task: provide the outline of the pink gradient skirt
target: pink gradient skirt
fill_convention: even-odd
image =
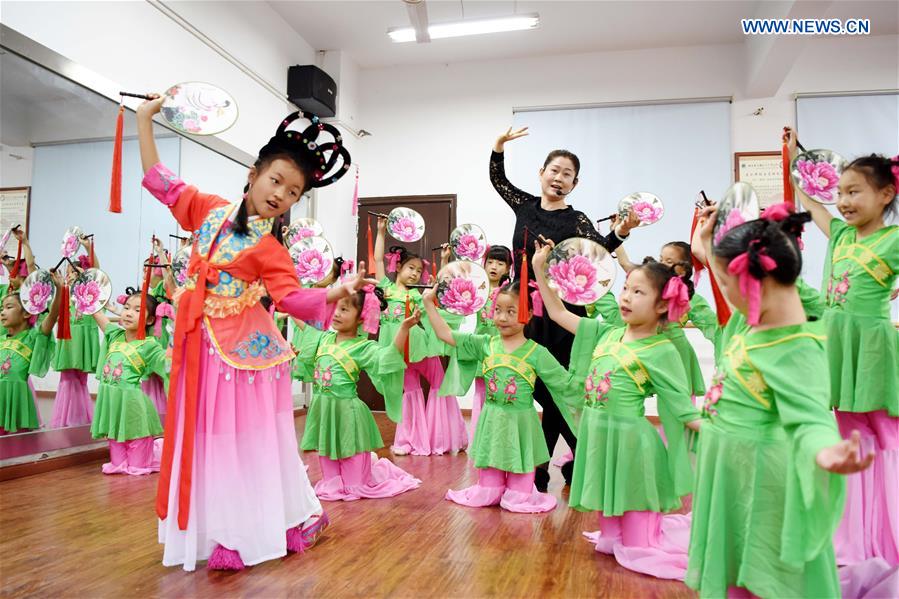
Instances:
[[[87,385],[87,373],[77,370],[62,370],[60,374],[60,380],[54,403],[54,408],[51,423],[51,428],[58,428],[88,424],[92,423],[93,413],[93,406]]]
[[[843,519],[834,537],[834,547],[838,566],[857,564],[873,558],[881,558],[892,567],[899,566],[899,418],[891,417],[884,410],[875,412],[855,413],[836,410],[835,414],[841,435],[847,439],[855,429],[861,432],[860,449],[863,456],[875,451],[874,463],[866,470],[846,477],[847,486],[846,503]]]
[[[319,461],[322,471],[322,479],[313,487],[320,500],[331,501],[352,501],[360,499],[371,499],[392,497],[417,488],[421,485],[421,481],[403,470],[384,457],[379,459],[374,452],[363,452],[348,458],[335,460],[319,455]]]
[[[159,522],[159,542],[164,544],[163,566],[182,565],[185,570],[194,570],[197,562],[207,559],[218,544],[237,553],[247,566],[284,556],[287,552],[286,532],[322,510],[299,456],[294,420],[289,363],[258,371],[237,370],[222,361],[211,344],[203,324],[197,418],[188,530],[178,530],[178,487],[184,415],[183,385],[176,398],[176,432],[168,517]]]
[[[166,414],[167,396],[163,379],[157,375],[151,375],[149,378],[141,382],[141,389],[151,400],[155,407],[162,421],[164,422],[163,416]]]

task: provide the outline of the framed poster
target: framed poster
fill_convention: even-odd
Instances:
[[[25,233],[28,234],[28,229],[30,210],[30,187],[19,187],[17,188],[0,188],[0,237],[13,226],[17,225],[21,226]]]
[[[784,200],[782,156],[780,152],[738,152],[734,154],[734,180],[749,183],[755,190],[758,195],[761,210]]]

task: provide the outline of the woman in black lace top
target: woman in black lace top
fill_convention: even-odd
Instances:
[[[497,139],[490,160],[490,178],[494,188],[515,213],[516,220],[513,238],[513,248],[520,251],[525,243],[525,227],[528,231],[526,251],[528,258],[529,276],[533,277],[531,262],[534,251],[533,239],[539,235],[558,243],[572,237],[582,237],[598,242],[611,252],[616,249],[639,222],[633,214],[622,222],[606,237],[599,233],[588,216],[566,204],[565,199],[577,185],[580,164],[576,155],[565,150],[555,150],[548,155],[540,172],[541,196],[534,196],[512,185],[506,177],[504,166],[504,143],[527,135],[527,127],[516,131],[509,130]],[[562,365],[568,367],[573,336],[547,317],[534,316],[528,326],[527,336],[548,348]],[[573,452],[577,441],[542,382],[538,380],[535,386],[534,398],[543,408],[542,426],[546,442],[551,456],[561,433]],[[540,491],[545,492],[549,481],[548,464],[537,467],[534,483]],[[572,462],[563,466],[566,483],[570,484]],[[586,316],[585,308],[566,304],[569,311]]]

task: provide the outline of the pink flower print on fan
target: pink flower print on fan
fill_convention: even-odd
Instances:
[[[810,160],[797,160],[796,165],[800,175],[800,187],[804,193],[815,199],[826,201],[832,201],[834,197],[833,192],[838,185],[839,177],[834,167],[828,162],[817,162]]]
[[[188,131],[194,133],[201,131],[200,127],[195,119],[185,119],[183,122],[183,127]]]
[[[651,224],[657,222],[660,218],[662,214],[662,209],[653,205],[651,202],[645,201],[639,201],[632,204],[632,209],[642,223]]]
[[[11,368],[11,357],[8,356],[4,362],[0,366],[0,375],[7,375]]]
[[[515,401],[518,387],[515,379],[515,375],[511,375],[507,381],[505,385],[504,391],[505,397],[505,402],[508,403]]]
[[[52,287],[49,283],[37,282],[32,285],[29,294],[29,301],[32,307],[38,312],[42,312],[46,309],[50,299],[52,290]]]
[[[80,313],[91,313],[96,311],[96,304],[99,302],[102,290],[98,282],[92,280],[81,284],[75,285],[72,289],[72,294],[75,305],[76,311]]]
[[[597,293],[594,288],[598,278],[596,269],[586,256],[577,255],[567,260],[561,260],[549,267],[549,275],[557,286],[562,300],[569,303],[580,304],[589,303],[596,300]]]
[[[466,315],[472,314],[484,305],[484,298],[478,296],[475,283],[468,279],[456,278],[451,280],[443,292],[441,299],[444,308],[450,311]]]
[[[306,238],[315,236],[315,230],[311,228],[306,227],[302,227],[288,240],[290,245],[292,245]]]
[[[326,259],[317,249],[312,248],[301,251],[296,258],[295,270],[299,279],[305,282],[316,282],[324,279],[327,275],[331,268],[331,261]]]
[[[79,246],[78,238],[74,235],[66,235],[63,240],[61,251],[63,257],[68,258],[72,258],[77,253]]]
[[[478,236],[471,234],[465,234],[460,236],[457,243],[456,252],[457,256],[461,258],[467,258],[474,261],[480,260],[483,255],[485,248],[484,244],[480,243]]]
[[[731,210],[727,217],[723,226],[719,229],[714,238],[714,244],[717,245],[729,231],[736,227],[745,223],[746,222],[741,212],[737,210]]]
[[[397,239],[404,242],[411,242],[416,240],[417,234],[417,229],[415,223],[411,218],[406,217],[402,217],[395,220],[391,225],[391,234]]]

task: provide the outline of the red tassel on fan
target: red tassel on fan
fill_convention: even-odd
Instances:
[[[716,308],[716,315],[720,326],[725,326],[731,315],[731,311],[719,288],[713,273],[709,268],[709,280],[711,285]],[[704,268],[703,264],[691,255],[694,271],[697,275]],[[694,211],[690,235],[691,240],[698,223],[698,212]]]
[[[794,191],[791,182],[790,170],[791,162],[789,157],[789,153],[786,143],[782,147],[782,160],[783,180],[784,202],[788,203],[791,207],[795,208]]]
[[[521,256],[521,264],[519,280],[519,295],[518,318],[519,323],[524,324],[528,322],[528,301],[529,288],[527,258],[528,229],[524,229],[524,247]]]
[[[407,335],[404,345],[404,359],[407,365],[409,364],[410,354],[410,336],[412,335]],[[407,293],[405,300],[405,318],[409,318],[411,315],[411,307],[410,298]]]
[[[13,270],[10,274],[10,278],[20,277],[21,273],[22,244],[19,240],[17,244],[16,261],[15,259]]]
[[[95,264],[95,253],[94,240],[92,237],[90,240],[90,268],[93,268]]]
[[[146,338],[147,297],[149,289],[151,274],[152,270],[152,266],[145,266],[144,269],[145,273],[141,291],[141,298],[138,328],[136,335],[137,339],[142,340]],[[152,255],[149,261],[152,262]]]
[[[71,340],[70,307],[70,297],[68,285],[64,284],[59,290],[60,296],[60,306],[57,324],[57,339],[64,340]]]
[[[437,268],[437,262],[438,258],[436,252],[432,251],[431,272],[432,277],[431,278],[431,283],[435,283],[436,281],[438,269]]]
[[[366,226],[367,246],[367,271],[369,275],[373,275],[376,273],[376,269],[374,257],[373,240],[371,229],[370,217],[368,217]]]
[[[122,193],[122,148],[124,107],[120,105],[116,123],[116,127],[113,154],[111,180],[109,208],[110,212],[117,213],[122,213],[121,195]]]

